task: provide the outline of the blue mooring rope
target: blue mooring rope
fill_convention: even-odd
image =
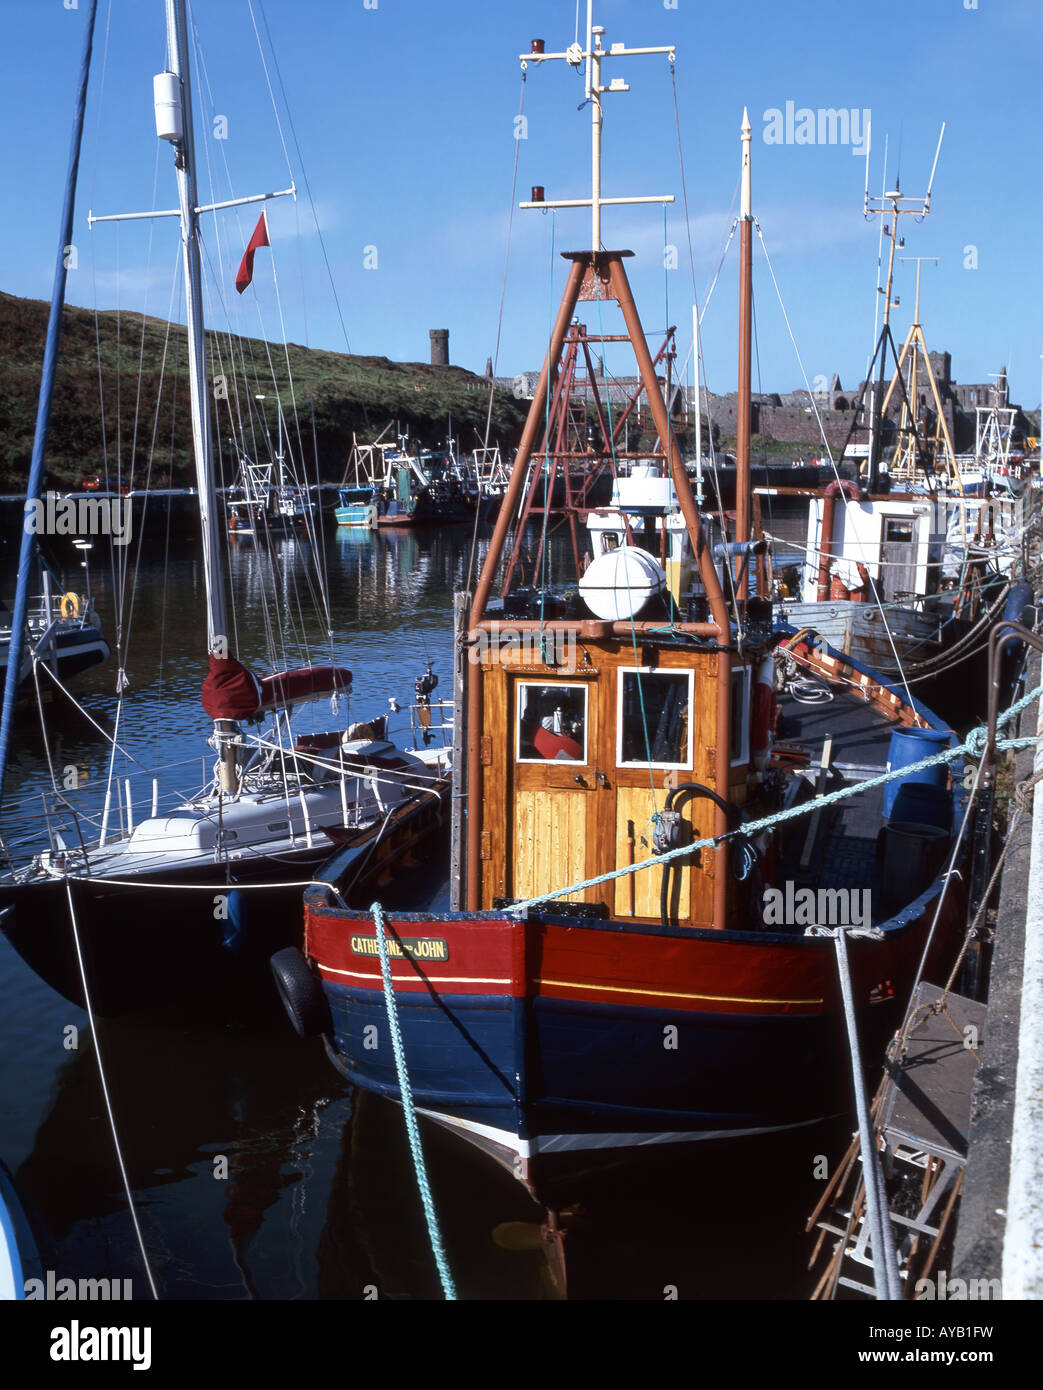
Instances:
[[[389,1026],[408,1138],[419,1190],[425,1214],[433,1254],[446,1299],[453,1301],[458,1298],[446,1258],[428,1181],[399,1026],[396,1002],[392,984],[383,909],[378,901],[371,908],[375,926]]]
[[[785,821],[805,815],[824,806],[938,764],[951,762],[966,754],[979,759],[983,755],[987,741],[987,730],[980,726],[971,730],[962,744],[903,767],[814,798],[809,802],[742,825],[739,829],[718,837],[707,837],[589,879],[560,888],[544,895],[513,903],[503,910],[513,915],[564,896],[576,893],[694,852],[703,848],[714,848],[738,836],[750,838]],[[997,720],[997,732],[1030,703],[1043,695],[1042,684],[1010,706]],[[996,750],[1034,746],[1037,741],[1036,737],[996,740]]]

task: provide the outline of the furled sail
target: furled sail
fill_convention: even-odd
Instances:
[[[352,673],[345,668],[326,665],[300,668],[273,674],[259,679],[233,657],[220,658],[211,653],[209,660],[209,672],[202,686],[201,701],[206,713],[214,720],[240,720],[253,718],[271,709],[351,691]]]

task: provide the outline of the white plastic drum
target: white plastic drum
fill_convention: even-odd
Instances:
[[[591,563],[579,583],[579,589],[585,603],[595,617],[607,621],[624,621],[636,616],[651,598],[665,591],[667,584],[665,572],[649,553],[635,546],[622,546],[600,556]]]

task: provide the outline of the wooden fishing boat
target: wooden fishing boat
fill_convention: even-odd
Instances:
[[[632,1147],[755,1134],[812,1122],[847,1108],[851,1081],[838,976],[836,931],[848,927],[851,982],[864,1050],[873,1059],[902,1014],[910,985],[962,917],[958,886],[945,872],[961,796],[940,764],[885,815],[880,775],[902,747],[945,749],[953,739],[928,710],[861,664],[775,621],[770,602],[749,595],[749,571],[756,554],[746,485],[731,537],[719,537],[699,513],[671,426],[626,273],[627,251],[602,250],[600,178],[592,189],[593,249],[566,253],[568,279],[494,535],[462,628],[451,912],[386,913],[392,1000],[383,990],[376,914],[346,909],[337,894],[346,865],[335,854],[305,894],[305,950],[280,959],[282,995],[299,1032],[324,1032],[331,1061],[358,1087],[401,1100],[387,1011],[395,1007],[415,1107],[508,1166],[534,1193]],[[603,532],[566,510],[562,552],[575,551],[577,573],[539,589],[521,581],[544,572],[538,556],[524,569],[508,540],[564,399],[560,357],[579,305],[596,300],[599,314],[619,313],[645,387],[666,471],[640,503],[619,498],[616,543],[590,553]],[[585,55],[547,54],[537,45],[526,61],[587,61],[597,171],[601,124],[603,63],[634,53],[590,28]],[[748,294],[750,238],[749,119],[743,121],[743,281]],[[689,564],[675,559],[668,518],[680,507]],[[816,805],[819,793],[847,789],[845,801]],[[741,314],[743,352],[749,353],[748,306]],[[611,420],[601,442],[611,455]]]

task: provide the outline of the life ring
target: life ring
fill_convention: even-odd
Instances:
[[[80,611],[80,603],[78,595],[71,591],[69,591],[62,596],[60,603],[60,610],[62,618],[66,619],[79,617]]]

